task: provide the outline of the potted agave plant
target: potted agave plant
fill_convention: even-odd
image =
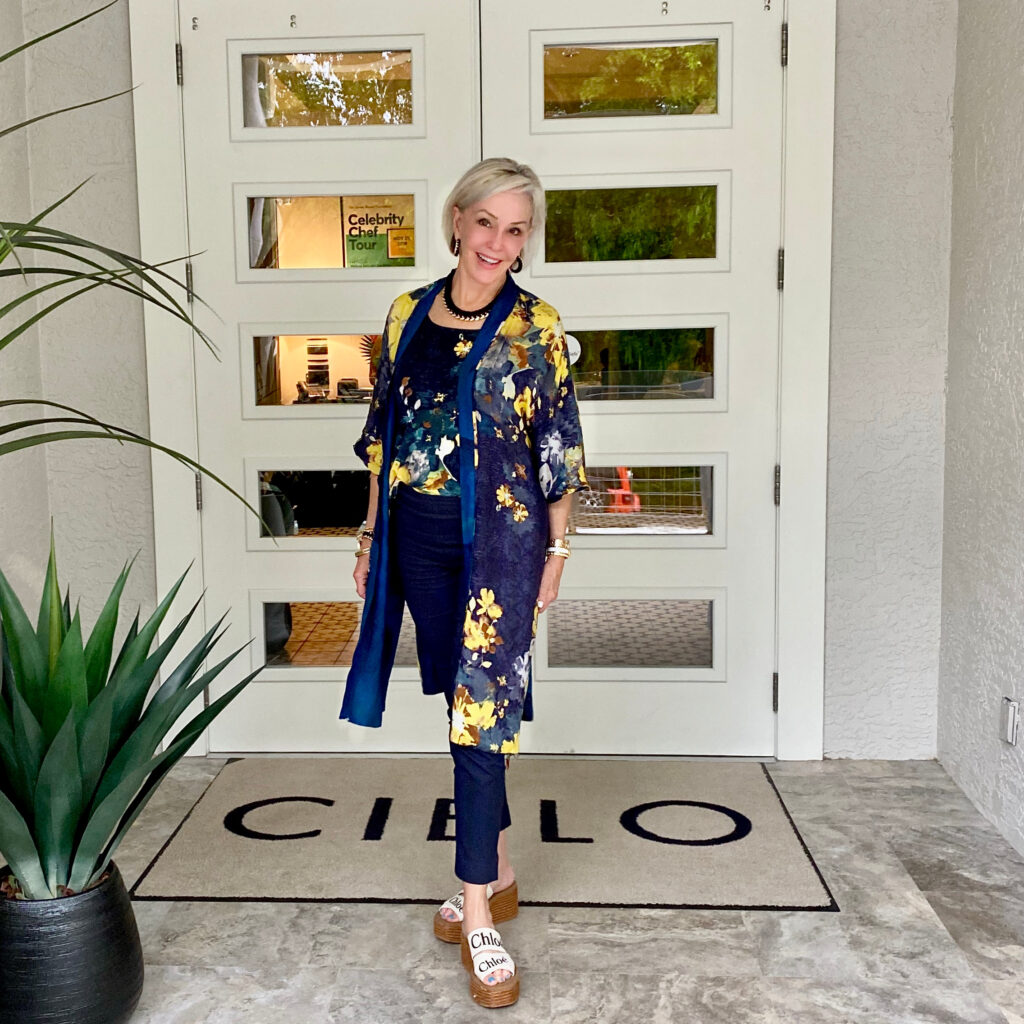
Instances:
[[[179,718],[240,651],[203,670],[223,618],[174,666],[165,664],[199,604],[171,628],[162,627],[185,577],[179,579],[144,624],[137,613],[115,654],[115,635],[122,594],[131,566],[125,565],[88,636],[68,594],[61,600],[52,537],[50,559],[35,625],[1,572],[0,582],[0,1024],[119,1024],[132,1015],[144,980],[141,948],[128,894],[112,855],[166,774],[212,720],[257,673],[251,673],[175,731]],[[190,326],[215,354],[215,348],[176,296],[185,286],[162,267],[51,226],[49,218],[80,186],[28,221],[0,218],[0,282],[24,284],[20,293],[0,306],[0,321],[16,323],[0,331],[0,354],[37,323],[76,297],[105,286],[154,304]],[[0,456],[38,445],[86,437],[146,445],[210,476],[257,514],[234,490],[192,459],[128,429],[107,423],[66,404],[29,396],[0,399],[0,415],[16,413],[24,406],[42,406],[47,414],[0,421]],[[113,2],[0,55],[0,66],[22,51],[105,11]],[[114,97],[103,97],[0,128],[0,138],[41,119]]]
[[[112,856],[160,782],[209,723],[257,673],[251,673],[167,738],[182,714],[241,649],[199,674],[217,641],[222,618],[169,672],[164,663],[196,610],[196,604],[154,649],[159,630],[184,579],[183,575],[143,625],[137,613],[115,657],[114,642],[121,596],[131,565],[120,574],[90,634],[85,637],[77,608],[72,614],[70,596],[61,600],[53,543],[36,625],[0,572],[0,856],[6,861],[0,873],[0,987],[2,1024],[56,1022],[71,1024],[117,1024],[128,1019],[138,1002],[144,980],[141,944],[125,885]],[[161,669],[164,681],[146,698]]]

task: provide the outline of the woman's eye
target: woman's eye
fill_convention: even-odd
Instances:
[[[478,220],[478,224],[485,227],[489,226],[489,223],[486,218],[481,218]]]
[[[517,227],[512,227],[514,228],[510,229],[512,233],[517,235],[521,234],[521,229]]]

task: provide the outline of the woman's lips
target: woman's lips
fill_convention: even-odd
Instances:
[[[487,266],[495,266],[499,264],[501,260],[484,256],[482,253],[477,252],[476,254],[481,263]]]

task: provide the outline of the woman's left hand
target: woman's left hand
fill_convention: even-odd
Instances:
[[[564,568],[565,558],[556,555],[552,555],[547,558],[544,566],[537,601],[542,614],[557,597],[561,575]]]

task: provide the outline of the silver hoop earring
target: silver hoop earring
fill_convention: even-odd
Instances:
[[[452,248],[453,255],[457,257],[459,256],[461,248],[461,240],[453,237]]]
[[[510,271],[513,273],[520,273],[523,269],[523,262],[521,256],[517,256],[515,260],[510,267]]]

